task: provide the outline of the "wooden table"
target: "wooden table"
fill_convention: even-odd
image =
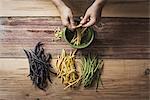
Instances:
[[[30,80],[27,76],[29,73],[29,68],[28,61],[22,49],[32,49],[38,41],[45,43],[44,47],[46,51],[51,53],[53,57],[52,64],[54,67],[56,59],[56,56],[61,53],[61,49],[65,49],[69,51],[73,49],[63,40],[57,41],[54,38],[54,30],[61,26],[61,22],[59,17],[59,14],[55,6],[48,0],[0,0],[0,67],[0,100],[149,100],[150,98],[150,79],[149,71],[146,75],[145,73],[146,70],[150,69],[150,44],[149,37],[150,33],[149,26],[149,4],[150,4],[149,0],[109,0],[104,9],[102,15],[103,16],[102,21],[103,27],[101,27],[99,22],[97,29],[95,26],[96,35],[93,43],[88,48],[84,49],[78,51],[77,55],[78,59],[82,54],[86,54],[92,51],[92,52],[97,54],[104,59],[104,72],[102,78],[104,85],[103,89],[100,85],[98,91],[100,92],[95,92],[95,87],[88,89],[81,88],[76,90],[70,89],[64,91],[59,79],[53,77],[53,85],[50,85],[48,91],[44,92],[38,89],[35,89]],[[92,0],[67,0],[66,4],[70,6],[76,16],[80,16],[84,14],[87,8]],[[75,3],[70,3],[69,1],[73,2]],[[81,4],[83,8],[81,10]]]
[[[46,51],[52,53],[53,59],[52,63],[54,66],[55,62],[56,56],[61,53],[61,49],[72,50],[72,49],[64,40],[56,41],[53,33],[55,29],[61,26],[61,22],[59,17],[1,17],[0,20],[0,100],[52,100],[50,99],[57,100],[115,100],[149,100],[149,88],[150,84],[149,78],[149,74],[145,75],[145,70],[149,68],[150,64],[149,56],[150,52],[149,37],[149,18],[120,18],[106,17],[102,18],[103,27],[99,27],[95,29],[97,33],[94,41],[91,46],[85,49],[79,50],[77,54],[78,58],[83,53],[88,53],[91,51],[96,53],[104,59],[105,66],[104,67],[104,72],[102,78],[104,85],[104,89],[100,86],[98,90],[100,92],[95,92],[95,88],[88,89],[80,88],[82,89],[73,90],[69,89],[65,91],[59,82],[60,80],[54,77],[54,84],[50,86],[47,92],[44,92],[38,89],[35,89],[30,80],[28,76],[29,72],[28,66],[29,68],[28,62],[22,49],[32,49],[38,41],[44,42]]]

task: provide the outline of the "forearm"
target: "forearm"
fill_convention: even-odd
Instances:
[[[65,6],[64,2],[61,0],[51,0],[56,6],[58,8],[64,6]]]
[[[97,7],[103,8],[103,7],[105,4],[107,0],[94,0],[96,1],[92,4],[97,6],[99,6]]]

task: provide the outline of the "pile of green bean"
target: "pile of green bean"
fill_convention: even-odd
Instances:
[[[99,59],[95,56],[96,57],[92,57],[89,55],[84,57],[83,56],[82,65],[82,80],[84,87],[91,87],[96,80],[97,83],[96,90],[98,89],[99,81],[100,81],[103,86],[101,78],[101,76],[103,69],[104,64],[103,60]]]

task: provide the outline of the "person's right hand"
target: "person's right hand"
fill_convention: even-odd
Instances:
[[[60,17],[61,15],[62,24],[72,30],[75,28],[75,24],[73,19],[73,15],[71,9],[68,7],[64,5],[64,6],[59,7]]]

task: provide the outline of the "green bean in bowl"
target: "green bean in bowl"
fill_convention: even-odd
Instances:
[[[73,31],[72,31],[67,28],[64,29],[63,36],[66,42],[70,43],[68,44],[70,45],[74,48],[80,49],[88,47],[92,42],[94,38],[94,32],[92,28],[90,27],[84,27],[86,28],[82,27],[79,27],[77,28]]]

